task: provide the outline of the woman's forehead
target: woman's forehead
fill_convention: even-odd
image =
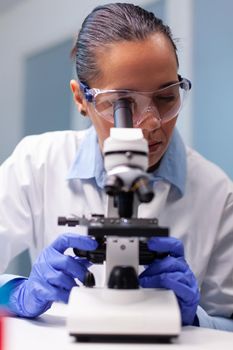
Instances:
[[[166,84],[166,80],[175,80],[177,76],[177,63],[174,49],[168,39],[162,34],[156,33],[143,40],[131,41],[125,41],[114,43],[100,50],[97,49],[97,53],[96,53],[98,65],[101,73],[98,81],[91,83],[94,84],[99,88],[113,88],[118,89],[122,88],[135,89],[140,89],[139,85],[141,85],[141,89],[151,88],[145,85],[151,84],[154,89],[156,84],[161,85]]]

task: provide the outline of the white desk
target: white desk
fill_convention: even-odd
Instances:
[[[67,309],[65,305],[59,304],[55,304],[46,314],[35,320],[29,320],[17,318],[7,318],[5,323],[6,329],[5,350],[45,350],[49,349],[56,350],[72,350],[76,349],[83,350],[112,350],[110,349],[137,350],[155,349],[170,350],[192,350],[198,349],[205,350],[217,350],[221,349],[228,350],[233,349],[233,333],[193,327],[184,327],[179,338],[175,340],[173,344],[127,344],[75,343],[73,338],[68,335],[66,329],[66,313]]]

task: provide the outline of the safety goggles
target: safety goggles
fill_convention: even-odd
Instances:
[[[94,88],[90,88],[84,83],[80,81],[80,86],[84,94],[87,101],[93,103],[96,113],[101,117],[111,123],[114,123],[114,106],[117,100],[122,99],[127,99],[131,104],[133,119],[133,125],[138,128],[142,122],[150,116],[152,115],[157,118],[161,122],[166,122],[177,116],[181,109],[186,96],[191,87],[191,83],[188,79],[178,76],[179,81],[155,91],[144,91],[122,90],[103,90]]]

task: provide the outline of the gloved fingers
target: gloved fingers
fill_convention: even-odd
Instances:
[[[158,288],[173,289],[169,284],[167,280],[169,275],[173,276],[174,279],[174,273],[164,273],[162,274],[152,276],[148,276],[140,277],[139,279],[141,287],[146,288]],[[182,273],[179,273],[179,282],[185,285],[186,280],[185,279]]]
[[[141,273],[140,277],[151,276],[167,272],[177,272],[175,271],[185,272],[189,269],[188,265],[184,259],[183,257],[177,258],[175,258],[171,256],[168,256],[162,259],[157,259],[153,262]]]
[[[184,255],[184,247],[182,241],[177,239],[173,237],[152,237],[148,240],[147,244],[149,249],[153,251],[161,252],[168,252],[170,256],[179,257],[183,257]]]
[[[198,287],[198,286],[196,278],[190,269],[186,271],[185,274],[185,279],[186,283],[185,284],[190,287],[193,288],[195,286],[197,289]]]
[[[90,262],[87,258],[83,258],[76,256],[74,257],[73,258],[73,259],[83,265],[87,268],[88,268],[93,265],[92,262]]]
[[[59,295],[60,301],[61,301],[66,304],[67,304],[69,299],[70,293],[70,291],[62,290],[60,290]]]
[[[75,259],[75,257],[68,256],[61,253],[51,247],[44,250],[38,258],[32,268],[32,271],[29,278],[38,278],[42,281],[53,280],[53,281],[62,279],[62,276],[65,275],[68,277],[73,279],[78,278],[82,282],[83,282],[87,269],[88,263],[86,259],[82,260],[83,259]],[[72,284],[68,282],[68,288]]]
[[[52,285],[46,281],[43,284],[39,281],[34,281],[33,284],[33,293],[37,300],[43,302],[48,302],[61,301],[65,303],[69,302],[68,301],[69,296],[70,292],[60,287],[57,287]]]
[[[171,273],[164,273],[152,276],[147,276],[139,277],[140,285],[145,288],[160,288],[173,289],[171,284],[170,286],[170,280],[178,282],[183,285],[185,285],[189,287],[190,282],[185,274],[181,272],[173,272]]]
[[[46,279],[47,283],[48,283],[54,287],[59,288],[61,288],[67,291],[70,291],[74,286],[78,286],[77,285],[74,279],[71,277],[60,271],[55,272],[57,273],[52,273],[48,275]]]
[[[173,274],[168,273],[165,279],[165,283],[169,283],[169,280],[171,280],[174,282],[178,282],[183,285],[185,285],[190,288],[192,288],[194,284],[193,275],[190,269],[184,273],[180,272],[176,271],[178,272],[172,273]],[[166,280],[167,278],[167,282]]]
[[[56,290],[56,295],[55,293],[56,299],[53,300],[56,301],[62,301],[62,302],[67,304],[68,302],[69,297],[70,293],[70,290],[68,290],[61,288],[57,287]]]
[[[92,238],[88,236],[83,236],[78,234],[70,233],[66,233],[61,235],[51,244],[51,248],[52,247],[61,253],[64,253],[66,249],[71,248],[76,248],[82,250],[86,250],[91,251],[89,250],[94,250],[97,248],[98,244],[95,239]]]
[[[163,288],[163,287],[161,283],[161,275],[154,275],[156,276],[144,277],[139,277],[139,283],[141,287],[146,288]]]
[[[196,303],[197,299],[197,295],[199,299],[199,292],[196,284],[191,287],[184,283],[186,282],[182,278],[178,279],[174,279],[172,275],[172,274],[166,276],[163,281],[163,285],[165,288],[173,290],[178,298],[179,299],[181,299],[184,303],[188,303],[191,304]]]
[[[57,273],[57,271],[61,271],[70,276],[73,278],[77,278],[81,280],[83,280],[85,275],[87,271],[87,267],[90,265],[86,259],[85,260],[81,259],[77,259],[74,257],[69,256],[58,253],[56,257],[56,254],[53,254],[53,260],[51,264],[51,268],[55,270]]]

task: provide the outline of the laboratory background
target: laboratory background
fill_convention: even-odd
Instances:
[[[9,156],[18,142],[26,135],[42,133],[47,131],[73,129],[77,130],[89,127],[89,121],[78,113],[73,103],[68,82],[75,77],[75,66],[69,55],[82,22],[86,15],[96,6],[111,2],[104,0],[0,0],[0,160],[0,164]],[[177,45],[180,64],[179,73],[192,81],[192,89],[178,120],[178,128],[186,143],[217,164],[233,179],[233,57],[233,23],[232,19],[233,7],[233,0],[124,0],[119,2],[132,2],[152,11],[170,26]],[[30,261],[26,251],[12,262],[7,272],[27,275],[30,270]]]

